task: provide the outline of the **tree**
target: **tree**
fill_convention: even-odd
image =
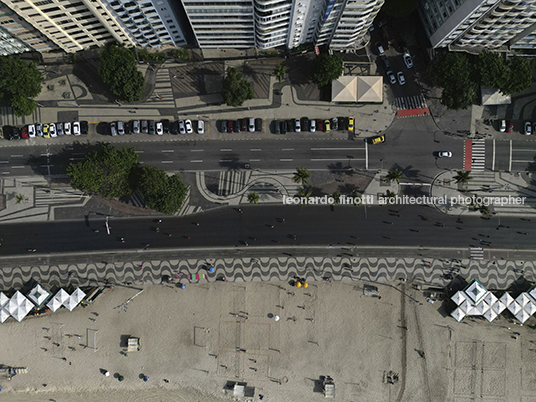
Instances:
[[[144,194],[146,205],[150,208],[166,214],[172,214],[179,211],[185,200],[188,192],[188,188],[180,179],[179,175],[175,174],[170,176],[165,172],[152,166],[145,166],[142,171],[140,176],[139,187]]]
[[[89,154],[85,157],[84,161],[68,165],[67,172],[73,188],[94,193],[99,194],[107,198],[118,198],[131,195],[136,187],[134,180],[135,172],[138,166],[138,156],[132,147],[126,147],[120,150],[108,145],[104,145],[99,149]]]
[[[311,197],[312,193],[312,189],[304,186],[299,189],[298,196],[300,197],[307,198]],[[300,204],[303,206],[308,204],[303,203],[305,204]]]
[[[506,64],[503,58],[499,53],[492,52],[485,50],[478,54],[478,66],[480,78],[480,84],[489,88],[495,88],[500,86],[500,83],[504,81],[509,76]]]
[[[454,178],[456,182],[456,183],[467,184],[472,178],[470,175],[470,171],[458,171],[455,177]]]
[[[230,66],[227,70],[227,74],[223,82],[223,94],[224,102],[229,106],[234,106],[232,107],[241,106],[246,101],[254,98],[254,92],[251,83],[245,79],[242,73],[237,69]]]
[[[340,202],[341,194],[339,190],[335,190],[331,195],[331,196],[334,200],[334,203],[338,205],[340,204]]]
[[[333,80],[338,79],[342,75],[343,71],[343,60],[341,56],[337,54],[331,55],[327,54],[323,54],[318,57],[316,69],[313,75],[313,81],[318,84],[319,87],[324,87],[330,85]]]
[[[0,93],[3,98],[10,103],[14,110],[15,115],[19,117],[31,115],[36,108],[36,104],[33,98],[40,94],[42,87],[42,83],[44,79],[41,73],[33,62],[27,62],[12,56],[10,57],[0,57]]]
[[[471,105],[476,101],[479,91],[478,85],[474,79],[474,74],[472,66],[467,55],[461,53],[449,52],[442,56],[434,59],[428,70],[429,73],[435,85],[442,88],[441,103],[449,109],[455,110],[464,109]]]
[[[507,68],[508,66],[508,77],[503,81],[499,87],[501,92],[506,95],[516,94],[524,91],[531,85],[532,79],[533,69],[530,61],[515,55],[508,59]]]
[[[294,174],[293,181],[299,184],[306,184],[311,176],[311,173],[307,170],[309,169],[305,168],[301,167],[302,168],[297,168],[295,173]]]
[[[402,172],[398,169],[394,169],[394,170],[389,171],[386,177],[389,182],[394,181],[395,181],[400,184],[400,180],[402,176]]]
[[[139,101],[145,86],[145,81],[142,73],[137,70],[137,64],[136,59],[132,51],[117,44],[110,44],[104,48],[101,54],[99,73],[104,83],[108,85],[111,92],[121,100],[128,102]]]
[[[249,202],[253,204],[257,204],[259,202],[260,198],[260,196],[255,192],[250,192],[247,197],[248,201]]]
[[[502,94],[509,95],[522,92],[530,86],[532,79],[532,67],[529,61],[515,55],[507,60],[498,53],[485,50],[478,54],[478,65],[481,85],[491,88],[498,88]]]
[[[282,82],[285,77],[285,75],[289,68],[287,68],[289,67],[281,64],[282,63],[277,63],[276,67],[273,71],[273,74],[277,77],[279,82]]]

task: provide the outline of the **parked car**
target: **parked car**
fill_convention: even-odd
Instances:
[[[43,127],[43,137],[46,138],[50,138],[49,124],[44,124]]]
[[[141,122],[141,133],[147,134],[148,132],[148,121],[144,120],[142,121]]]
[[[236,132],[237,133],[241,131],[241,120],[239,120],[241,119],[237,120],[233,122],[233,126],[234,132]]]
[[[441,158],[445,157],[447,158],[451,158],[452,156],[452,152],[448,151],[439,151],[438,153],[438,157]]]
[[[157,122],[156,125],[156,134],[159,135],[163,135],[164,131],[163,130],[163,123],[161,122]]]
[[[65,124],[64,122],[64,133],[67,135],[71,135],[71,124],[70,122],[66,122]]]
[[[133,128],[133,133],[135,134],[139,134],[140,132],[140,122],[139,120],[135,120],[132,122]]]
[[[178,122],[174,121],[173,121],[171,122],[170,123],[170,134],[177,135],[178,133]]]
[[[241,131],[245,132],[248,131],[248,119],[244,118],[243,118],[241,122]]]
[[[383,135],[379,136],[377,136],[369,138],[368,142],[373,145],[385,142],[385,136]]]
[[[64,134],[63,128],[63,124],[61,122],[57,122],[59,123],[56,123],[56,131],[58,136],[63,136]]]
[[[389,69],[390,67],[390,63],[388,59],[384,56],[381,56],[381,59],[385,67],[385,69]]]
[[[21,132],[19,128],[18,127],[14,127],[12,128],[12,132],[11,134],[13,139],[16,140],[20,140],[21,138]]]
[[[112,122],[109,124],[110,134],[112,136],[117,136],[117,129],[116,122]]]
[[[294,121],[295,132],[297,133],[301,132],[301,124],[300,119],[296,118]]]
[[[301,128],[303,132],[309,131],[309,127],[310,123],[308,118],[307,117],[303,117],[301,120]]]
[[[287,125],[287,131],[290,132],[294,132],[295,128],[295,119],[291,119],[291,120],[286,121]]]
[[[499,130],[501,132],[506,132],[506,120],[501,120],[501,122]]]
[[[29,139],[28,131],[28,127],[26,126],[25,125],[22,129],[21,134],[22,139]]]
[[[348,120],[348,131],[353,131],[354,129],[354,117],[349,117]]]
[[[318,119],[317,122],[317,131],[323,131],[323,121],[320,119]]]
[[[88,133],[88,122],[86,121],[80,121],[80,128],[81,134],[87,135]]]
[[[2,127],[0,127],[0,137],[6,140],[11,140],[11,131],[10,127],[6,126]]]
[[[54,138],[57,137],[56,128],[56,127],[54,123],[50,123],[49,127],[50,137]]]
[[[154,135],[156,132],[156,124],[155,120],[149,120],[148,123],[148,131],[150,135]]]
[[[169,133],[170,125],[170,121],[167,119],[162,119],[161,121],[164,133]]]
[[[386,72],[387,75],[391,84],[396,84],[397,81],[395,76],[393,72],[390,70]]]
[[[532,131],[531,123],[527,121],[527,122],[524,123],[524,134],[527,135],[531,135]]]
[[[187,133],[189,134],[193,133],[193,129],[192,122],[190,119],[186,119],[188,120],[185,120],[185,128]]]
[[[379,55],[380,55],[380,56],[384,54],[384,50],[382,45],[380,44],[382,43],[377,42],[376,45],[375,45]]]
[[[132,121],[127,121],[129,122],[124,122],[124,131],[126,135],[131,135],[133,131],[133,125]],[[74,128],[73,130],[73,135],[74,133]]]
[[[197,123],[197,133],[200,134],[204,134],[204,127],[205,125],[203,120],[198,120]]]
[[[406,81],[404,76],[403,72],[399,71],[397,74],[398,81],[400,85],[404,85]]]
[[[248,126],[249,132],[254,132],[255,130],[255,123],[253,118],[248,118]]]
[[[35,125],[31,124],[29,125],[28,126],[28,130],[29,138],[35,138],[36,136],[36,130]]]
[[[117,131],[119,135],[123,135],[125,134],[124,123],[121,121],[117,121]]]
[[[507,132],[511,133],[512,131],[513,133],[514,125],[513,121],[509,120],[507,122]]]
[[[403,55],[403,59],[405,64],[408,69],[413,68],[413,63],[412,59],[410,55],[406,53],[406,54]]]
[[[40,123],[36,123],[35,127],[36,129],[36,135],[40,137],[44,136],[43,135],[43,125]]]
[[[330,120],[328,119],[327,118],[324,122],[325,132],[328,133],[331,131],[330,124]]]
[[[228,133],[233,133],[234,129],[234,128],[236,121],[230,121],[232,120],[228,121],[227,125],[227,129]]]
[[[312,119],[310,121],[310,129],[309,131],[313,133],[316,131],[316,120]]]
[[[220,132],[222,133],[226,133],[227,131],[227,121],[223,120],[221,121]]]
[[[183,135],[186,134],[186,130],[185,125],[183,120],[179,120],[178,125],[179,129],[179,133]]]
[[[281,132],[281,126],[279,121],[278,120],[274,120],[274,133],[276,134],[280,134]]]
[[[255,131],[262,132],[263,130],[263,120],[260,118],[256,118],[255,121]]]
[[[72,131],[73,135],[77,136],[81,135],[81,131],[80,122],[76,121],[72,123]]]
[[[331,122],[332,128],[334,130],[338,130],[339,128],[338,122],[338,118],[334,117],[336,118],[333,118]]]

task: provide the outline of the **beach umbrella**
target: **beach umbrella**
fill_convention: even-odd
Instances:
[[[149,377],[148,376],[144,376],[143,379],[144,382],[148,382],[149,381]]]
[[[180,289],[185,289],[185,285],[184,284],[180,284]]]
[[[275,321],[279,321],[280,317],[277,315],[275,315],[274,319]]]
[[[124,378],[121,374],[119,377],[118,375],[118,379],[120,382],[124,380]]]
[[[211,273],[215,272],[214,271],[214,267],[210,267],[208,271]]]
[[[308,283],[307,282],[303,282],[303,287],[306,288],[308,287]]]
[[[103,374],[107,377],[111,376],[110,375],[110,372],[108,371],[107,371]]]
[[[299,281],[296,282],[296,287],[300,288],[302,285],[303,284]]]

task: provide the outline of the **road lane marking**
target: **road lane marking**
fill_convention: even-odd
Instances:
[[[142,151],[136,150],[135,153],[144,153],[144,151]]]
[[[189,162],[194,163],[201,163],[204,161],[202,160],[192,160]]]
[[[220,152],[230,152],[233,150],[231,149],[220,149]]]
[[[2,174],[10,174],[10,172],[2,172]]]
[[[251,159],[248,161],[253,162],[257,162],[261,160],[259,159]]]
[[[261,149],[250,149],[251,152],[260,152],[263,150]]]
[[[359,158],[350,158],[340,157],[342,158],[326,159],[309,159],[312,161],[345,161],[349,159],[353,161],[362,161],[367,159]]]
[[[0,161],[0,163],[6,163],[6,164],[10,162],[8,161]]]
[[[25,168],[25,166],[11,166],[12,169],[20,169]]]
[[[366,148],[362,147],[360,148],[311,148],[312,151],[336,151],[357,150],[363,150]]]
[[[285,148],[287,149],[282,149],[282,151],[294,151],[294,148]]]
[[[190,150],[190,152],[202,152],[205,150],[199,149],[194,149]]]
[[[281,162],[291,162],[294,160],[292,159],[280,159]]]
[[[173,150],[161,150],[162,153],[172,153],[175,151]]]
[[[221,159],[223,160],[219,160],[219,162],[231,162],[234,160],[230,159],[227,159],[229,160]]]
[[[9,157],[23,157],[23,155],[12,155]]]
[[[173,161],[161,161],[161,163],[173,163]]]
[[[511,171],[512,167],[512,155],[513,149],[512,140],[510,140],[509,158],[509,167],[508,171],[512,172]]]

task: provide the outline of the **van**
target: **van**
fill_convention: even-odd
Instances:
[[[382,56],[381,59],[386,69],[389,69],[390,67],[390,63],[388,59],[384,56]]]

